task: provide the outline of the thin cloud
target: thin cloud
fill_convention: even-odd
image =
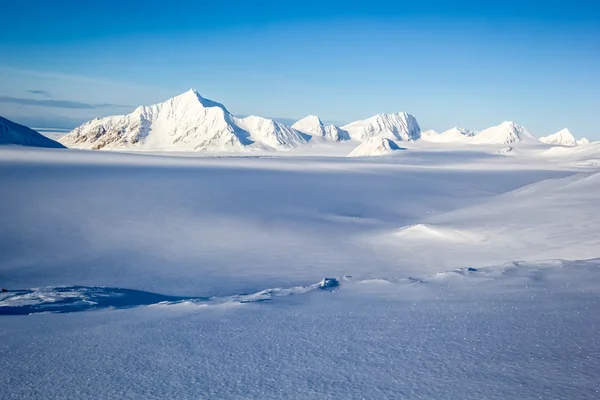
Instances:
[[[66,100],[35,99],[25,98],[21,98],[6,96],[0,96],[0,102],[18,104],[23,105],[40,106],[67,109],[91,109],[114,108],[128,108],[132,106],[107,103],[92,104],[74,101]]]
[[[27,90],[27,92],[32,94],[41,96],[46,97],[52,97],[52,95],[48,91],[37,89],[33,90]]]

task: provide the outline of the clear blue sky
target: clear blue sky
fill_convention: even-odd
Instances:
[[[191,88],[226,105],[234,114],[297,118],[314,113],[329,121],[348,122],[382,112],[408,111],[416,116],[423,128],[442,130],[455,126],[477,130],[512,119],[541,137],[568,126],[575,135],[600,139],[600,1],[514,1],[371,1],[357,2],[329,1],[147,1],[106,0],[101,2],[32,0],[3,2],[0,35],[0,115],[31,125],[72,126],[92,117],[129,112],[137,105],[156,103]]]

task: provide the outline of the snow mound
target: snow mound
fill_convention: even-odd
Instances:
[[[57,142],[42,135],[36,131],[25,126],[16,123],[0,116],[0,145],[14,145],[38,147],[53,148],[64,148],[64,146]]]
[[[258,117],[236,118],[221,104],[204,98],[193,89],[162,103],[150,106],[141,106],[128,115],[112,116],[87,122],[62,138],[60,142],[70,147],[89,149],[120,149],[190,151],[238,151],[255,148],[268,150],[290,148],[306,143],[306,139],[298,132],[272,120]]]
[[[307,135],[318,137],[322,137],[328,140],[335,141],[340,141],[349,139],[348,133],[342,130],[338,127],[334,125],[324,125],[318,116],[310,115],[293,124],[292,128]]]
[[[528,142],[533,143],[538,142],[534,135],[521,126],[509,121],[505,121],[500,125],[488,128],[474,135],[469,143],[476,144],[508,144],[518,142]]]
[[[356,121],[342,127],[344,131],[348,132],[350,138],[357,140],[363,141],[373,137],[382,137],[393,140],[406,141],[411,141],[418,140],[421,136],[421,130],[415,117],[407,113],[403,112],[402,113],[386,114],[379,114],[368,119],[364,120]]]
[[[396,236],[403,239],[419,241],[424,240],[436,240],[460,243],[470,243],[481,242],[485,240],[485,237],[479,234],[469,231],[427,224],[417,224],[402,228],[396,232]]]
[[[539,138],[540,141],[547,144],[565,146],[573,147],[578,145],[578,142],[570,132],[567,128],[548,136]]]
[[[349,157],[373,156],[386,155],[398,150],[405,150],[400,147],[392,140],[382,137],[373,137],[368,139],[355,148],[348,156]]]
[[[590,143],[589,139],[585,138],[581,138],[583,139],[577,140],[577,145],[582,146],[580,145],[585,145],[590,144]]]

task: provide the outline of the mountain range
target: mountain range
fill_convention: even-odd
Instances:
[[[61,144],[69,148],[119,150],[235,152],[254,150],[283,150],[326,142],[352,141],[369,143],[356,153],[389,152],[399,146],[395,142],[418,141],[441,143],[500,145],[518,142],[570,146],[582,145],[588,143],[587,139],[577,140],[565,129],[552,135],[538,139],[523,127],[510,121],[476,132],[456,127],[440,133],[431,130],[423,132],[414,116],[404,112],[388,114],[379,114],[364,120],[359,120],[340,127],[324,124],[318,116],[310,115],[289,126],[273,120],[256,116],[239,117],[231,114],[223,104],[205,98],[193,89],[159,104],[138,107],[131,114],[97,118],[85,123],[59,139]],[[33,131],[25,133],[22,126],[12,123],[22,134],[9,137],[7,133],[3,133],[2,143],[36,144],[54,147],[61,145]],[[10,121],[2,119],[5,127]]]
[[[60,142],[69,147],[89,149],[131,149],[159,151],[163,150],[225,152],[257,149],[262,150],[283,150],[305,145],[312,141],[335,141],[354,140],[363,141],[371,137],[384,137],[398,141],[414,141],[420,138],[420,128],[415,118],[408,113],[380,114],[362,121],[357,121],[342,127],[323,124],[319,117],[310,115],[295,123],[290,127],[266,118],[251,116],[240,118],[233,115],[221,104],[204,98],[196,91],[192,89],[163,103],[149,106],[141,106],[128,115],[112,116],[87,122],[61,138]]]

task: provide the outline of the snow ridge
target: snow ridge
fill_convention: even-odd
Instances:
[[[50,148],[64,148],[64,146],[57,142],[42,135],[36,131],[25,126],[16,123],[0,116],[0,145],[15,145]]]

